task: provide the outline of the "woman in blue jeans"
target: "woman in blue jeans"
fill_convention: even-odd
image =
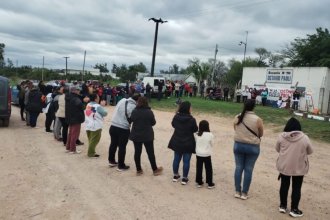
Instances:
[[[255,100],[249,99],[244,104],[243,112],[235,117],[234,126],[235,131],[234,140],[234,148],[235,164],[236,166],[234,176],[236,193],[235,194],[235,198],[239,198],[245,200],[248,198],[248,194],[252,178],[253,169],[260,152],[260,139],[263,135],[263,123],[261,119],[253,112],[255,105]],[[241,185],[243,172],[244,172],[243,189]]]
[[[197,132],[198,128],[195,118],[191,114],[191,106],[190,102],[186,101],[180,104],[178,111],[174,117],[172,121],[172,126],[175,130],[170,140],[168,147],[174,151],[173,170],[173,182],[177,182],[180,178],[179,167],[181,159],[183,160],[183,177],[181,181],[181,185],[186,185],[189,180],[188,176],[190,165],[190,161],[192,153],[195,153],[195,148],[196,144],[193,133]]]

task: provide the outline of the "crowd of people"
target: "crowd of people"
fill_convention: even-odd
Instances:
[[[72,154],[78,154],[82,152],[76,148],[76,144],[85,144],[78,140],[81,133],[81,124],[85,123],[85,128],[88,141],[88,147],[87,156],[91,158],[97,158],[101,155],[96,153],[96,148],[101,138],[102,130],[104,126],[104,117],[108,115],[105,107],[108,103],[106,96],[103,100],[98,90],[90,90],[84,86],[73,85],[69,88],[64,84],[51,88],[42,84],[35,86],[28,80],[20,84],[19,98],[21,119],[26,121],[27,126],[36,127],[38,117],[41,112],[46,113],[45,132],[53,132],[55,140],[63,143],[66,148],[66,152]],[[153,127],[156,123],[156,118],[149,105],[148,98],[140,93],[134,92],[122,98],[117,102],[113,113],[109,130],[110,138],[110,144],[108,154],[109,167],[116,167],[117,171],[122,172],[131,168],[125,163],[126,147],[129,140],[133,142],[135,151],[134,159],[137,176],[143,175],[141,160],[142,147],[145,147],[151,168],[154,176],[162,175],[163,167],[157,165],[154,146],[154,132]],[[205,169],[207,189],[214,189],[212,161],[211,162],[214,135],[211,131],[209,121],[201,120],[198,124],[192,113],[191,103],[187,100],[178,104],[178,109],[171,122],[174,131],[168,143],[168,148],[174,151],[172,165],[173,175],[172,182],[180,181],[182,185],[188,184],[189,180],[190,161],[193,154],[196,154],[196,174],[195,181],[198,188],[203,187],[204,183],[203,174],[203,165]],[[291,206],[288,214],[294,217],[303,216],[303,212],[299,209],[303,179],[309,169],[308,155],[313,152],[309,137],[303,133],[299,121],[295,118],[291,118],[287,122],[283,131],[279,136],[275,148],[279,154],[276,164],[281,182],[279,193],[280,197],[279,213],[287,213],[288,207],[287,200],[290,183],[292,178],[292,187]],[[252,180],[254,166],[260,154],[260,145],[264,127],[262,119],[254,113],[255,99],[245,99],[243,111],[235,117],[233,125],[235,133],[233,150],[235,162],[234,178],[235,198],[245,200],[249,199],[249,191]],[[180,164],[183,160],[182,173],[180,171]]]

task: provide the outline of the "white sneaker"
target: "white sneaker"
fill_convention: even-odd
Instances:
[[[249,199],[248,198],[248,195],[244,193],[243,192],[240,198],[240,199],[245,200]]]
[[[241,198],[241,193],[237,192],[235,192],[234,197],[237,198]]]
[[[285,207],[281,207],[280,205],[279,210],[279,212],[282,213],[286,213],[286,208]]]
[[[70,151],[70,154],[80,154],[82,152],[79,150],[75,150],[77,151]]]

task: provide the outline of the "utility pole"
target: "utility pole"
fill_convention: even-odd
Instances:
[[[18,77],[18,60],[16,60],[16,77]]]
[[[86,55],[86,51],[85,49],[84,56],[83,66],[82,75],[82,80],[83,82],[84,73],[85,63]]]
[[[42,82],[44,79],[44,55],[43,57],[42,70]]]
[[[66,68],[65,72],[66,82],[67,80],[67,59],[71,57],[65,56],[67,57],[62,57],[65,58],[66,62]]]
[[[246,52],[247,45],[248,31],[246,31],[246,37],[245,42],[240,41],[239,45],[245,44],[244,45],[244,54],[242,66],[242,77],[243,77],[243,72],[245,64],[245,60]],[[239,88],[239,84],[243,83],[242,82],[242,80],[243,79],[241,78],[237,85]]]
[[[216,44],[215,52],[214,59],[214,64],[212,76],[212,85],[214,88],[215,84],[215,79],[214,81],[215,75],[216,62],[216,58],[218,51],[218,45]]]
[[[155,34],[154,38],[153,55],[152,59],[151,72],[151,76],[154,76],[154,67],[155,63],[156,49],[157,43],[158,33],[158,29],[159,23],[165,23],[168,21],[163,21],[160,17],[159,19],[151,18],[147,21],[153,20],[156,24]]]
[[[248,31],[246,31],[246,36],[245,43],[241,41],[240,41],[239,45],[245,44],[244,45],[244,53],[243,64],[243,68],[245,63],[245,58],[247,45]]]

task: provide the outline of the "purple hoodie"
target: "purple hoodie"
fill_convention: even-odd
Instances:
[[[313,150],[309,139],[307,135],[300,131],[293,131],[291,132],[284,132],[279,135],[275,148],[278,153],[279,151],[279,158],[278,156],[276,167],[280,173],[289,176],[302,176],[308,173],[309,167],[309,163],[307,155],[312,154]]]

